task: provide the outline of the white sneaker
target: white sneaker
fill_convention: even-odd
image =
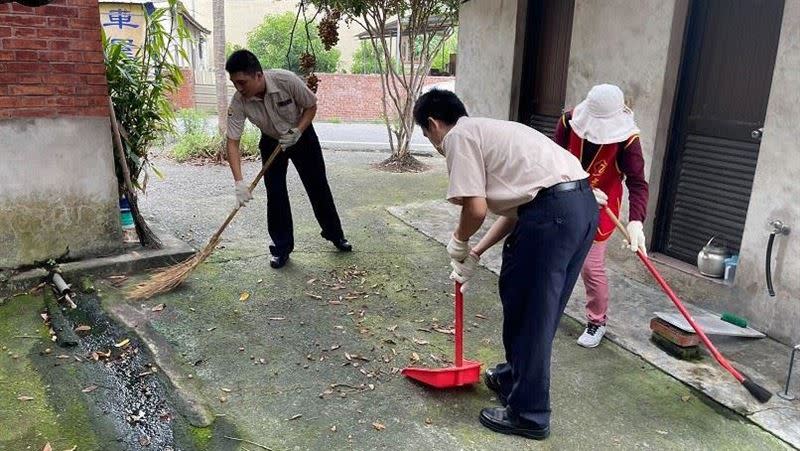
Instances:
[[[588,324],[585,330],[582,334],[577,341],[580,346],[587,348],[592,348],[597,347],[600,343],[605,333],[606,329],[605,325],[600,326],[593,324]]]

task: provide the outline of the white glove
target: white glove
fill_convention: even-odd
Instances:
[[[452,235],[450,241],[447,246],[447,251],[451,259],[462,262],[466,259],[470,252],[470,247],[468,241],[461,241],[454,236],[456,235]]]
[[[608,197],[606,193],[605,193],[601,190],[597,188],[593,188],[593,193],[597,202],[600,207],[603,207],[607,205]]]
[[[236,206],[240,207],[244,206],[253,198],[252,194],[249,189],[249,185],[243,180],[235,181],[235,188]]]
[[[465,260],[462,262],[455,260],[451,260],[451,266],[453,270],[450,275],[450,279],[455,281],[461,283],[461,292],[462,294],[466,292],[469,284],[469,281],[474,273],[480,259],[481,258],[473,253],[469,253]]]
[[[280,136],[279,141],[282,146],[285,149],[297,143],[300,138],[302,134],[299,129],[295,127],[295,128],[290,129],[287,133]]]
[[[643,225],[641,221],[630,221],[627,226],[627,231],[631,241],[630,243],[626,242],[625,246],[633,252],[641,250],[644,255],[647,256],[646,247],[646,239],[643,230]]]

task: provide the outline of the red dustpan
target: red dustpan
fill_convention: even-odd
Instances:
[[[403,369],[401,373],[407,377],[435,388],[448,388],[474,384],[478,382],[480,378],[481,363],[463,359],[463,296],[460,283],[456,282],[455,287],[455,366],[443,368],[419,368],[411,367]]]

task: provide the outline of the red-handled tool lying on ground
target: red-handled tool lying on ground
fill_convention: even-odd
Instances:
[[[743,375],[736,369],[729,362],[717,349],[699,326],[695,322],[690,314],[679,299],[653,265],[649,259],[641,250],[637,250],[637,255],[653,276],[687,321],[695,331],[703,343],[719,364],[731,374],[738,381],[761,403],[766,403],[771,398],[772,393],[752,380]],[[612,211],[607,207],[605,207],[605,212],[614,222],[616,226],[630,244],[630,238],[626,229]]]
[[[479,381],[480,375],[481,363],[463,359],[463,296],[460,283],[456,282],[455,287],[455,366],[443,368],[431,368],[411,367],[403,369],[401,373],[405,376],[435,388],[449,388],[473,384]]]

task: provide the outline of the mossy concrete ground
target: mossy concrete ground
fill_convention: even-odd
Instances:
[[[224,419],[205,429],[192,428],[173,406],[172,394],[151,365],[153,360],[134,333],[110,321],[98,304],[98,293],[78,293],[79,309],[64,311],[68,327],[73,328],[77,325],[91,325],[91,332],[82,332],[78,346],[62,347],[51,341],[49,327],[40,315],[47,311],[44,298],[51,295],[46,291],[39,290],[31,294],[6,298],[0,308],[0,450],[42,450],[48,442],[54,450],[200,449],[214,450],[230,444],[219,443],[222,433],[231,433],[233,427]],[[110,352],[112,356],[95,361],[91,356],[92,352]],[[215,431],[221,436],[215,441],[209,440]],[[127,339],[128,345],[115,346]]]
[[[447,183],[441,158],[426,159],[433,169],[423,174],[388,174],[369,168],[385,156],[359,153],[326,153],[329,177],[346,232],[356,251],[350,254],[339,253],[320,237],[309,203],[295,174],[291,170],[290,184],[297,245],[288,266],[278,271],[268,268],[265,195],[262,188],[225,233],[222,245],[178,290],[135,305],[174,350],[219,418],[232,428],[192,431],[196,443],[203,442],[206,449],[260,449],[253,445],[224,438],[228,434],[276,449],[573,449],[785,449],[781,441],[616,346],[607,343],[591,351],[574,345],[580,325],[564,318],[555,341],[552,389],[553,419],[551,437],[544,443],[495,434],[478,425],[479,408],[498,404],[484,385],[448,391],[431,391],[400,376],[398,369],[411,365],[444,366],[452,355],[452,287],[445,249],[388,214],[385,207],[444,197]],[[232,185],[227,167],[176,165],[160,161],[166,180],[152,182],[142,209],[158,217],[177,234],[200,248],[224,218],[232,204]],[[490,365],[502,360],[501,317],[496,275],[481,269],[466,300],[466,356]],[[96,420],[90,417],[73,429],[58,423],[53,406],[15,415],[16,431],[24,421],[47,424],[54,435],[89,435]],[[24,372],[0,356],[2,405],[19,403],[8,387],[29,379],[41,391],[46,384],[35,366]],[[30,333],[36,333],[37,312],[35,308],[13,314],[30,322]],[[108,289],[102,296],[107,304],[123,302],[122,293]],[[14,330],[0,330],[4,344],[25,322],[14,320]],[[258,171],[258,163],[245,164],[248,178]],[[66,449],[73,445],[64,440],[55,448]],[[13,341],[14,346],[32,345],[25,341]],[[4,307],[25,305],[17,300]]]

